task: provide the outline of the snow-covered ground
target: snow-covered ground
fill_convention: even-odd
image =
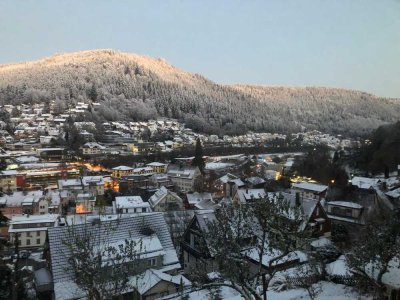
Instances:
[[[314,300],[353,300],[355,299],[372,300],[372,297],[367,295],[362,295],[352,288],[344,285],[332,283],[332,282],[321,281],[313,285],[313,288],[316,294]],[[274,291],[272,290],[268,291],[268,300],[284,300],[311,299],[306,289],[299,288],[282,291]],[[212,291],[205,289],[188,293],[189,300],[206,300],[213,299],[217,293],[216,288]],[[239,300],[243,299],[238,292],[231,288],[225,287],[221,287],[219,290],[219,295],[222,299],[233,300]],[[175,298],[166,298],[171,299],[181,299],[181,294]]]
[[[373,298],[367,295],[360,295],[357,291],[350,287],[343,285],[330,282],[321,281],[313,285],[313,287],[317,293],[314,299],[317,300],[346,300],[363,299],[368,300]],[[307,299],[311,299],[306,289],[298,289],[292,289],[285,291],[275,292],[277,291],[268,291],[268,300],[284,300]]]

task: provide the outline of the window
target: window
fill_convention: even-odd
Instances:
[[[38,231],[36,232],[36,236],[40,236],[40,233],[42,232]]]
[[[149,259],[148,262],[148,266],[156,266],[156,258],[151,258],[153,259]]]
[[[26,241],[26,245],[30,245],[30,239],[27,239]]]
[[[41,242],[41,239],[39,238],[37,239],[36,240],[36,244],[38,244],[38,246]]]

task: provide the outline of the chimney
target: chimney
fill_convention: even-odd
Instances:
[[[300,193],[298,192],[296,192],[295,199],[295,203],[298,208],[301,204],[300,195]]]

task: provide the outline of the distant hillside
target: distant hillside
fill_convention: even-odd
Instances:
[[[96,101],[102,104],[98,111],[90,113],[95,120],[142,120],[162,116],[176,118],[186,122],[189,127],[206,133],[242,133],[249,130],[258,131],[289,132],[315,129],[330,133],[355,134],[363,134],[381,125],[397,121],[400,115],[400,100],[380,98],[363,92],[340,89],[313,87],[268,87],[244,85],[219,85],[201,76],[183,71],[160,59],[108,50],[95,50],[68,54],[57,55],[37,61],[6,65],[0,65],[0,104],[12,103],[47,102],[54,100],[62,107],[81,101]]]

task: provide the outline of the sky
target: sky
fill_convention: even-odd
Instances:
[[[0,0],[0,64],[34,60],[55,54],[102,48],[112,49],[163,58],[179,68],[194,73],[198,73],[218,83],[228,84],[235,83],[294,86],[323,86],[356,89],[387,97],[400,97],[400,0],[225,0],[145,0],[141,1],[129,0]]]

